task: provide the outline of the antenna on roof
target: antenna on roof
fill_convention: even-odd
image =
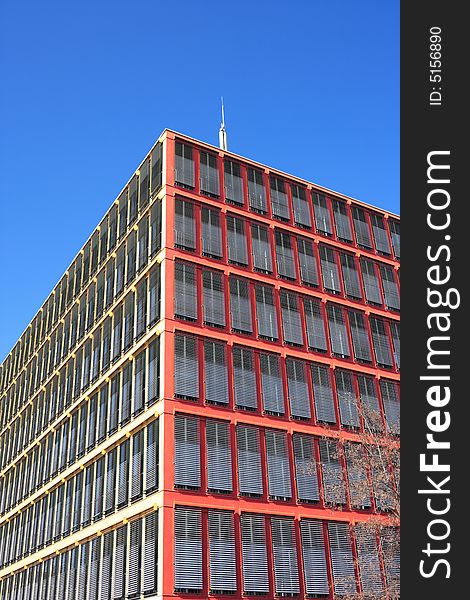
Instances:
[[[221,125],[219,131],[219,148],[226,151],[228,149],[227,146],[227,134],[225,128],[224,105],[223,97],[221,97],[221,108],[222,120]]]

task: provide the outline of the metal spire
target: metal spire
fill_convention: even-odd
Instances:
[[[227,150],[227,134],[225,128],[224,104],[223,98],[222,96],[221,99],[221,108],[222,120],[221,125],[219,131],[219,145],[220,149],[225,150]]]

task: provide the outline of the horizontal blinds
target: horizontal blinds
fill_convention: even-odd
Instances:
[[[384,291],[385,301],[386,306],[394,310],[400,310],[400,299],[397,282],[396,282],[393,269],[387,265],[380,265],[379,269],[381,274],[382,286]]]
[[[262,213],[266,213],[267,210],[266,193],[264,185],[262,172],[258,171],[254,169],[248,168],[247,171],[248,187],[248,191],[250,208]]]
[[[323,284],[326,290],[330,291],[336,294],[341,293],[341,285],[339,275],[338,267],[336,263],[335,256],[336,252],[330,248],[322,245],[319,249],[320,261],[322,273]]]
[[[370,233],[364,210],[356,206],[352,206],[352,212],[353,222],[356,240],[358,245],[369,249],[372,248]]]
[[[353,384],[352,374],[350,372],[338,369],[335,369],[335,379],[341,422],[342,425],[353,427],[359,427],[359,417],[357,407],[357,399]]]
[[[241,530],[242,558],[243,589],[246,594],[267,594],[269,591],[269,580],[266,541],[265,524],[265,517],[260,515],[255,515],[242,513],[240,520]]]
[[[203,255],[209,256],[215,258],[222,258],[222,242],[219,211],[203,207],[201,209],[201,228],[202,250]]]
[[[219,175],[217,165],[217,158],[212,154],[200,151],[200,191],[212,196],[219,196],[220,191],[219,180]]]
[[[346,295],[355,299],[362,299],[362,292],[358,273],[356,269],[356,264],[353,256],[345,253],[340,253],[340,260],[343,279]]]
[[[175,334],[175,341],[174,383],[176,395],[191,398],[199,398],[199,384],[198,361],[196,349],[196,338],[180,334]]]
[[[398,368],[400,368],[400,338],[399,323],[395,322],[390,322],[389,324],[391,333],[393,346],[394,356],[395,362]]]
[[[196,277],[195,266],[193,265],[177,261],[175,264],[175,278],[174,301],[174,308],[175,316],[181,317],[186,319],[197,320],[197,306]]]
[[[329,213],[328,201],[326,197],[322,194],[318,193],[313,193],[312,195],[314,210],[316,228],[318,232],[329,235],[333,234],[330,212]]]
[[[225,344],[206,340],[204,341],[205,395],[206,401],[215,404],[228,404],[228,381],[227,368],[225,354]]]
[[[256,377],[254,367],[254,359],[252,350],[234,346],[232,352],[234,375],[234,393],[236,406],[244,408],[257,409],[257,400]]]
[[[174,568],[175,590],[188,592],[202,590],[203,585],[202,562],[202,543],[201,510],[196,508],[190,508],[176,507],[174,512],[175,524]]]
[[[343,474],[342,466],[339,456],[338,446],[336,440],[331,440],[323,438],[319,440],[320,459],[323,478],[323,483],[325,502],[335,504],[345,504],[346,498]]]
[[[231,277],[229,278],[230,296],[231,325],[233,330],[245,333],[252,333],[252,326],[251,305],[249,295],[249,284],[247,280]]]
[[[349,342],[346,322],[343,310],[340,306],[329,303],[327,305],[327,317],[330,336],[331,348],[333,353],[342,357],[348,357],[350,354]]]
[[[295,279],[296,275],[294,257],[290,235],[277,230],[275,232],[276,257],[277,267],[279,276],[288,279]]]
[[[225,327],[225,305],[223,279],[222,274],[214,271],[204,270],[202,274],[203,285],[204,323],[221,327]]]
[[[292,497],[289,457],[288,456],[286,435],[283,431],[266,430],[265,432],[268,474],[268,490],[271,498],[284,500]]]
[[[235,537],[234,532],[233,517],[233,513],[229,511],[208,510],[209,561],[209,585],[211,593],[233,593],[237,591],[236,570]]]
[[[189,250],[196,250],[196,229],[193,204],[177,198],[175,200],[175,229],[174,233],[175,237],[175,244],[179,247]]]
[[[399,530],[392,527],[382,527],[380,533],[380,538],[388,590],[391,595],[398,596],[400,588],[400,547]]]
[[[371,330],[374,349],[376,360],[379,365],[387,367],[392,367],[393,363],[388,336],[387,334],[385,322],[382,320],[371,316],[369,320]]]
[[[310,519],[300,519],[300,529],[302,544],[302,552],[306,593],[313,596],[329,595],[329,586],[324,537],[323,522]]]
[[[395,256],[399,259],[400,257],[400,227],[399,223],[393,220],[389,219],[388,221],[390,233],[392,241],[393,248]]]
[[[358,360],[368,362],[372,360],[369,336],[364,316],[361,312],[349,310],[348,313],[354,356]]]
[[[307,202],[306,192],[304,188],[295,185],[291,185],[292,196],[294,212],[294,219],[297,224],[303,227],[310,228],[312,225],[308,201]]]
[[[272,262],[271,249],[269,241],[268,232],[268,228],[252,223],[251,228],[252,251],[253,257],[253,265],[254,269],[262,272],[271,273],[272,271]]]
[[[228,261],[239,265],[246,266],[248,263],[247,250],[247,244],[244,221],[238,218],[230,216],[226,217],[228,252]]]
[[[397,383],[384,379],[380,379],[380,387],[384,409],[387,428],[387,430],[393,433],[398,433],[400,425],[400,406],[398,388]]]
[[[332,386],[330,376],[330,370],[328,366],[313,363],[311,366],[312,382],[313,386],[316,417],[318,421],[332,423],[336,423],[336,419],[334,402]]]
[[[289,292],[281,291],[280,296],[284,341],[291,344],[298,345],[302,345],[303,341],[302,327],[301,322],[297,295]]]
[[[141,542],[142,544],[142,519],[132,521],[130,524],[129,543],[128,560],[129,562],[127,588],[127,596],[130,598],[135,598],[140,597],[141,583],[142,553]]]
[[[365,290],[366,300],[370,303],[380,305],[382,304],[382,295],[374,264],[372,261],[362,258],[360,260],[362,277]]]
[[[342,240],[348,242],[352,242],[353,240],[350,220],[349,219],[347,206],[343,202],[333,199],[332,204],[333,211],[336,233],[337,237]]]
[[[315,453],[313,437],[308,435],[298,434],[293,434],[293,445],[295,465],[297,494],[299,501],[318,502],[320,498],[319,493],[317,470],[317,463]]]
[[[175,145],[175,182],[183,186],[184,187],[193,188],[195,182],[194,167],[194,163],[192,155],[192,150],[191,146],[176,142]]]
[[[375,381],[372,377],[368,377],[364,375],[358,375],[357,378],[361,402],[361,410],[364,422],[365,428],[371,431],[382,431],[383,427],[382,418]]]
[[[232,491],[232,473],[231,450],[229,424],[225,422],[209,420],[206,423],[207,468],[207,478],[209,490],[228,493]]]
[[[367,524],[357,524],[354,529],[361,586],[363,594],[378,597],[382,597],[384,592],[378,552],[377,536],[374,528]]]
[[[239,493],[246,495],[250,495],[261,496],[263,492],[262,469],[260,451],[259,431],[257,428],[243,425],[237,425],[236,432],[238,460],[238,473]]]
[[[352,506],[356,508],[369,508],[371,505],[369,482],[365,465],[366,461],[361,444],[347,443],[344,447],[347,474],[348,480],[350,500]]]
[[[382,216],[375,214],[370,215],[373,234],[376,248],[378,252],[388,255],[391,253],[390,245],[387,233]]]
[[[309,348],[317,351],[326,352],[328,348],[325,329],[325,322],[322,315],[321,308],[321,302],[315,298],[304,297],[303,300],[307,334],[307,340]]]
[[[303,238],[297,238],[297,243],[298,255],[300,270],[300,276],[303,283],[312,286],[318,286],[319,282],[317,263],[315,256],[312,242]]]
[[[274,304],[273,289],[267,286],[259,285],[255,286],[256,305],[258,332],[260,337],[272,340],[278,339],[278,333],[276,309]]]
[[[224,162],[224,173],[225,195],[226,199],[234,203],[242,205],[244,200],[243,185],[243,180],[241,176],[240,168],[240,164],[226,160]]]
[[[274,176],[270,176],[270,184],[271,204],[273,216],[285,220],[290,220],[290,213],[287,194],[285,190],[285,186],[284,181]]]
[[[158,485],[159,445],[159,421],[156,419],[150,423],[147,427],[145,459],[145,474],[146,472],[145,489],[146,493],[149,493],[157,489]]]
[[[263,408],[265,412],[275,414],[284,414],[285,408],[284,390],[281,376],[278,356],[273,354],[260,354],[260,365],[262,388]]]
[[[145,534],[143,548],[143,581],[142,590],[145,596],[157,591],[158,542],[158,510],[145,517]]]
[[[276,518],[272,517],[271,520],[274,563],[275,588],[277,594],[298,594],[300,591],[298,566],[294,527],[294,520],[289,518]]]
[[[176,415],[174,423],[175,431],[174,465],[175,473],[175,485],[180,487],[199,488],[201,483],[200,466],[199,420],[195,417]]]
[[[291,416],[295,417],[307,419],[311,417],[308,385],[306,377],[305,365],[304,361],[287,358],[286,365],[288,384],[288,390]]]
[[[354,562],[351,545],[351,540],[348,523],[328,522],[328,528],[329,544],[335,594],[341,595],[352,594],[356,593],[356,588],[354,566]]]

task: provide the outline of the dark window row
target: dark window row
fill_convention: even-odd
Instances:
[[[366,597],[387,597],[386,589],[397,591],[399,575],[398,531],[385,526],[378,531],[363,524],[352,526],[345,522],[308,519],[295,520],[284,516],[267,516],[243,512],[240,516],[228,511],[177,506],[175,510],[175,574],[174,579],[175,593],[199,593],[203,592],[233,594],[237,592],[237,569],[241,571],[243,593],[247,595],[265,595],[274,593],[278,596],[300,597],[302,585],[306,597],[314,598],[328,596],[334,592],[335,596],[354,595],[360,591]],[[203,566],[203,539],[208,549],[207,572]],[[241,546],[241,564],[238,563],[237,545]],[[274,590],[270,589],[270,581],[274,581]],[[360,576],[356,579],[355,564]],[[273,555],[272,563],[267,559]]]
[[[202,490],[203,475],[208,493],[230,494],[281,501],[294,501],[312,503],[321,503],[325,506],[340,505],[354,509],[390,511],[396,509],[396,499],[393,467],[388,464],[382,466],[376,445],[365,447],[358,443],[338,443],[335,438],[317,438],[311,435],[300,433],[289,434],[284,431],[239,424],[234,427],[227,421],[200,418],[193,416],[177,414],[175,418],[175,474],[174,479],[176,488],[188,490]]]
[[[160,266],[156,264],[147,277],[136,286],[135,291],[130,291],[123,300],[92,334],[87,337],[79,335],[81,319],[77,304],[72,312],[71,321],[67,318],[63,326],[61,325],[48,347],[49,351],[44,357],[46,382],[45,389],[33,396],[34,388],[30,385],[30,393],[21,388],[22,378],[7,392],[7,399],[12,402],[22,411],[3,433],[0,439],[0,467],[2,468],[20,452],[51,422],[69,405],[93,384],[115,362],[160,319],[160,301],[161,295]],[[60,365],[72,350],[74,354],[61,368]],[[31,395],[34,399],[28,404]],[[52,375],[57,368],[58,374]],[[7,416],[4,412],[4,424]]]
[[[155,420],[145,427],[81,470],[75,475],[27,507],[19,514],[0,526],[0,568],[13,563],[99,520],[157,490],[158,486],[159,442],[158,435],[158,421]]]
[[[66,418],[62,420],[58,427],[47,435],[16,463],[15,468],[8,470],[5,477],[0,479],[0,514],[3,514],[83,456],[146,408],[156,402],[159,396],[159,339],[157,338],[131,360],[126,362],[120,370],[116,373]],[[12,443],[18,442],[15,436],[19,436],[24,449],[37,437],[36,428],[45,408],[50,409],[50,404],[60,401],[61,405],[57,407],[62,412],[66,405],[58,397],[63,393],[66,397],[66,392],[61,389],[61,384],[66,384],[67,380],[59,378],[59,385],[52,390],[53,396],[42,396],[43,403],[28,413],[27,419],[20,429],[14,431],[4,441]]]
[[[398,278],[394,268],[387,264],[340,250],[329,245],[316,243],[311,239],[291,234],[278,228],[272,229],[260,223],[252,222],[230,214],[224,215],[217,209],[201,206],[180,198],[175,198],[175,247],[227,262],[231,264],[321,290],[331,294],[340,295],[355,301],[383,307],[389,310],[398,311],[400,307]]]
[[[158,573],[158,512],[156,511],[146,516],[135,520],[103,535],[92,539],[18,572],[0,581],[0,597],[18,600],[62,600],[66,598],[76,600],[98,599],[105,600],[121,600],[146,596],[157,592]]]

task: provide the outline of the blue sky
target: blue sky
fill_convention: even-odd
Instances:
[[[1,3],[0,76],[0,172],[2,180],[0,250],[0,362],[7,354],[142,158],[165,126],[217,145],[221,94],[225,97],[229,150],[387,209],[399,213],[399,3],[395,0],[375,1],[319,0],[221,3],[213,1],[82,1],[78,3],[15,1]]]

